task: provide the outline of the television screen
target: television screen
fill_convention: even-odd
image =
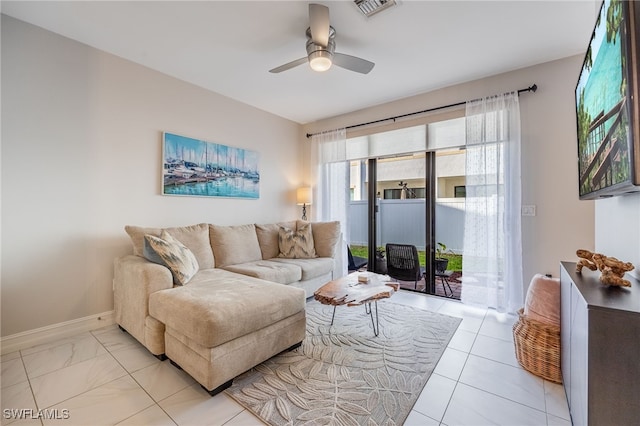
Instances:
[[[635,6],[629,2],[617,0],[605,0],[601,7],[585,57],[575,92],[578,142],[579,195],[581,199],[592,199],[640,191],[640,187],[633,186],[639,181],[634,165],[634,139],[640,136],[637,132],[638,112],[636,95],[637,85],[637,49],[633,15]]]

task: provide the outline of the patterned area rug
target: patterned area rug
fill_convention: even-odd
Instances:
[[[233,386],[225,392],[270,425],[326,424],[347,425],[401,425],[405,420],[459,324],[459,319],[385,301],[378,302],[380,331],[378,338],[373,335],[372,323],[363,306],[351,307],[337,306],[334,325],[330,327],[333,308],[314,301],[307,304],[307,336],[300,348],[274,357],[235,379]]]

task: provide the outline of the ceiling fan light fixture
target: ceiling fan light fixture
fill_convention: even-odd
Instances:
[[[335,51],[336,44],[335,40],[336,32],[329,22],[329,11],[327,6],[313,3],[309,5],[309,18],[310,24],[305,33],[307,38],[306,47],[307,56],[295,60],[269,70],[270,73],[279,73],[298,66],[307,62],[314,71],[319,72],[323,72],[328,70],[334,65],[344,69],[362,74],[366,74],[370,72],[375,64],[364,59],[341,53]]]
[[[369,17],[396,4],[396,0],[354,0],[354,1],[360,10],[365,16]]]
[[[317,50],[310,53],[308,57],[309,59],[309,64],[312,69],[317,72],[323,72],[328,70],[332,65],[332,55],[328,51],[322,50]]]

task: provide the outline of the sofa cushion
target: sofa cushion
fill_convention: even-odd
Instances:
[[[292,221],[290,222],[285,222],[270,224],[255,224],[256,232],[262,254],[262,259],[271,259],[277,257],[280,253],[278,238],[280,226],[290,229],[296,229],[296,221]]]
[[[278,262],[271,260],[261,260],[258,261],[226,266],[224,269],[233,272],[282,284],[289,284],[301,280],[302,276],[302,271],[301,267],[297,265]]]
[[[262,260],[262,256],[254,224],[248,224],[246,225],[228,226],[210,225],[210,240],[216,262],[216,267],[224,267],[230,265]]]
[[[202,223],[195,225],[182,227],[162,228],[148,228],[136,226],[125,226],[125,230],[132,240],[134,254],[138,256],[144,257],[144,235],[151,235],[159,237],[163,229],[167,230],[171,235],[191,250],[196,258],[201,269],[214,268],[214,259],[209,238],[209,228],[207,224]]]
[[[333,258],[296,259],[291,259],[277,258],[272,260],[275,262],[279,262],[300,267],[302,272],[301,277],[303,281],[312,279],[331,272],[334,268],[334,262]]]
[[[150,315],[187,337],[206,347],[213,347],[261,329],[305,310],[305,292],[300,289],[228,272],[218,277],[181,287],[159,291],[150,295],[149,306]]]
[[[292,259],[303,258],[315,258],[317,255],[315,250],[313,236],[311,227],[309,223],[303,223],[296,231],[288,228],[282,227],[279,228],[279,247],[280,251],[279,258],[288,258]]]
[[[193,253],[179,241],[171,236],[169,232],[163,230],[159,237],[151,235],[145,235],[145,239],[154,253],[149,260],[153,261],[160,258],[162,264],[168,267],[173,276],[174,283],[180,285],[186,284],[198,271],[198,263]]]
[[[313,222],[311,225],[316,252],[319,257],[334,257],[337,245],[341,235],[340,222],[338,221],[334,221],[330,222]],[[303,221],[298,221],[298,227],[302,222]]]
[[[200,285],[200,284],[205,285],[213,280],[226,280],[239,278],[237,274],[220,268],[212,268],[210,269],[200,269],[188,284],[189,286]]]

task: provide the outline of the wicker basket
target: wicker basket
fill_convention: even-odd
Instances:
[[[547,380],[557,383],[562,383],[562,378],[560,366],[560,327],[542,323],[538,321],[526,318],[524,314],[524,309],[518,310],[519,320],[514,324],[513,329],[516,357],[523,368],[532,373]]]

